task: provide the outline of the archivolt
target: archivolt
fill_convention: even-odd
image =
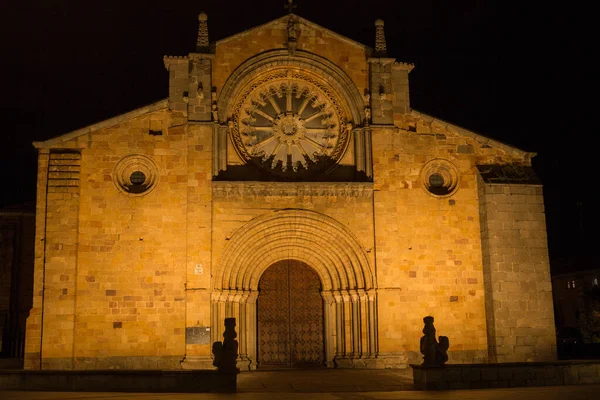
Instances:
[[[224,254],[217,266],[214,278],[214,288],[218,290],[226,289],[235,290],[257,290],[260,277],[269,266],[280,260],[292,259],[304,262],[314,268],[320,277],[324,290],[357,289],[373,289],[373,275],[364,251],[352,233],[340,223],[328,216],[308,210],[286,209],[265,214],[255,218],[238,230],[231,238],[224,250]]]
[[[296,51],[295,56],[290,56],[287,50],[279,49],[265,52],[249,59],[239,66],[228,78],[219,95],[218,104],[219,120],[223,121],[231,117],[233,104],[237,95],[248,82],[252,81],[266,72],[280,68],[291,68],[313,74],[319,77],[337,93],[338,100],[346,104],[348,115],[352,120],[355,126],[361,125],[364,118],[364,100],[358,89],[349,76],[339,67],[323,57],[301,50]]]

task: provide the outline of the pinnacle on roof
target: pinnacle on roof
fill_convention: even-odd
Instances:
[[[198,17],[199,21],[199,25],[198,32],[196,47],[197,52],[208,52],[209,46],[209,41],[207,20],[208,18],[206,12],[201,12]]]
[[[377,19],[375,22],[376,29],[375,46],[375,51],[377,55],[384,58],[387,54],[386,42],[384,30],[384,21],[381,19]]]

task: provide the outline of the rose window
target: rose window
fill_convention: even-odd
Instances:
[[[259,86],[254,86],[246,92],[238,107],[234,116],[233,136],[236,147],[242,158],[274,172],[286,175],[296,175],[322,167],[330,167],[338,161],[346,147],[350,125],[346,120],[344,113],[328,89],[320,85],[298,79],[291,79],[289,72],[284,79],[276,79]]]

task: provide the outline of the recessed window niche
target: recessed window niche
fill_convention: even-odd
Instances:
[[[114,168],[113,179],[116,186],[122,193],[133,196],[140,196],[149,193],[157,185],[159,176],[158,171],[155,163],[149,157],[142,155],[130,155],[121,159]]]
[[[434,159],[425,164],[421,173],[421,179],[424,189],[431,195],[438,197],[445,197],[450,196],[455,193],[458,188],[459,176],[457,168],[449,161],[442,159]]]

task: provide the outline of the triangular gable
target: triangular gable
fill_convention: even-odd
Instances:
[[[484,145],[499,149],[504,151],[511,155],[522,158],[529,161],[537,154],[533,152],[528,152],[501,142],[450,123],[440,119],[412,109],[410,115],[415,118],[423,120],[432,124],[456,133],[460,135],[468,137]]]
[[[215,42],[217,46],[226,42],[250,35],[259,31],[267,28],[271,25],[275,25],[285,21],[290,18],[290,16],[297,18],[298,22],[307,26],[312,29],[320,31],[335,38],[345,42],[353,46],[370,51],[372,48],[368,46],[321,26],[295,14],[289,14],[270,21],[225,38],[219,40]]]
[[[117,116],[62,135],[45,141],[41,141],[33,142],[34,147],[39,149],[50,148],[59,144],[76,138],[80,136],[94,132],[105,128],[109,128],[118,124],[151,112],[168,108],[168,100],[164,99],[157,102],[134,110]]]

